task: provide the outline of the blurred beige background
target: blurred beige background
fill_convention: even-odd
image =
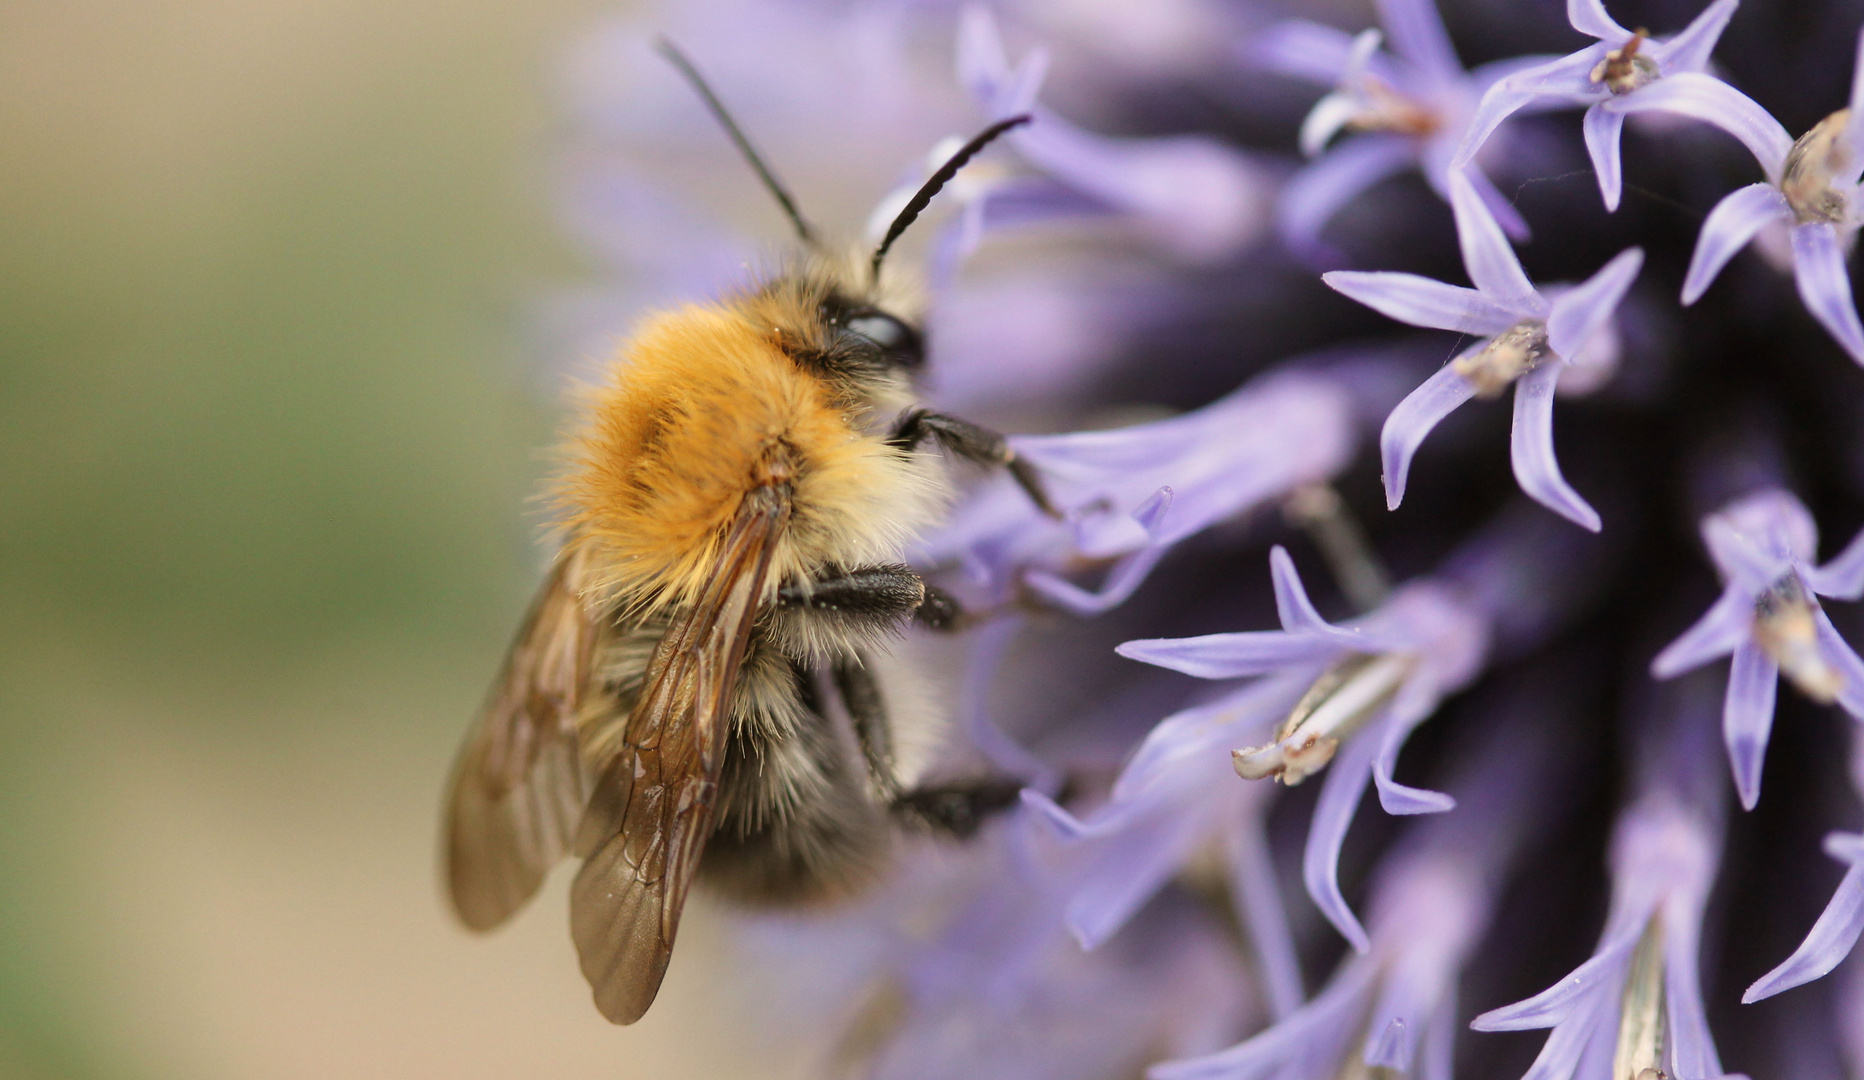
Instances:
[[[527,597],[537,559],[526,500],[554,426],[525,327],[530,304],[583,276],[550,216],[553,63],[603,4],[585,0],[14,0],[0,19],[0,759],[0,1076],[26,1078],[683,1077],[778,1072],[768,1036],[736,1023],[729,952],[704,908],[691,919],[659,1008],[635,1029],[611,1029],[590,1007],[567,939],[562,880],[508,931],[483,941],[454,928],[440,903],[432,863],[436,811],[447,763]]]

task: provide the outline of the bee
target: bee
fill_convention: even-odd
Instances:
[[[891,245],[970,158],[1028,116],[1003,119],[972,138],[926,180],[868,256],[833,257],[691,62],[665,40],[658,47],[692,85],[793,224],[802,248],[779,273],[716,304],[680,308],[646,320],[596,391],[555,490],[564,541],[457,761],[445,810],[444,871],[453,909],[469,929],[491,930],[528,902],[554,864],[571,853],[583,859],[571,891],[571,932],[598,1009],[613,1023],[633,1023],[649,1008],[664,977],[689,888],[698,877],[724,896],[773,905],[847,895],[877,875],[901,823],[962,837],[1015,800],[1021,782],[997,775],[909,787],[896,765],[897,725],[875,667],[876,653],[910,622],[947,629],[961,618],[956,604],[901,561],[906,543],[935,520],[948,494],[935,450],[1010,472],[1043,512],[1054,514],[1039,478],[994,431],[919,406],[912,390],[926,347],[902,289],[881,273]]]

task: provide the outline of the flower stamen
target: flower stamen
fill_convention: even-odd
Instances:
[[[1851,152],[1843,135],[1849,121],[1849,109],[1842,109],[1833,113],[1803,134],[1793,145],[1785,160],[1780,187],[1800,224],[1819,223],[1840,224],[1845,219],[1848,208],[1847,197],[1833,183],[1850,168]]]
[[[1636,947],[1626,976],[1611,1080],[1667,1080],[1661,1065],[1666,1035],[1665,994],[1661,915],[1653,915]]]
[[[1346,122],[1346,127],[1355,131],[1382,131],[1420,137],[1431,135],[1441,126],[1442,120],[1437,111],[1396,90],[1383,80],[1371,75],[1364,75],[1358,81],[1357,94],[1363,109]]]
[[[1415,666],[1416,658],[1408,654],[1375,654],[1349,653],[1324,670],[1277,729],[1275,741],[1267,746],[1242,748],[1233,752],[1233,766],[1240,777],[1253,780],[1273,777],[1292,787],[1327,765],[1334,755],[1341,740],[1359,729],[1391,701]]]
[[[1452,362],[1453,369],[1473,386],[1478,397],[1492,398],[1523,375],[1537,366],[1550,353],[1546,324],[1537,320],[1526,320],[1498,334],[1478,350],[1458,357]]]
[[[1589,78],[1592,83],[1602,84],[1615,96],[1624,96],[1656,80],[1661,73],[1654,59],[1640,52],[1641,46],[1649,37],[1648,31],[1640,27],[1624,45],[1606,53],[1604,58],[1590,72]]]
[[[1754,614],[1754,639],[1764,652],[1778,664],[1782,672],[1806,695],[1821,704],[1832,704],[1843,687],[1843,677],[1825,658],[1818,646],[1816,614],[1818,605],[1803,586],[1797,573],[1789,572],[1778,579],[1756,600]]]

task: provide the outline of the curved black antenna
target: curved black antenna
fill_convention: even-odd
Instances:
[[[814,232],[800,212],[790,194],[766,164],[706,81],[686,55],[666,37],[662,36],[655,41],[655,50],[673,64],[693,87],[792,223],[801,241],[812,246],[816,244]]]
[[[892,222],[872,257],[870,269],[871,279],[878,281],[880,267],[891,246],[929,204],[932,198],[983,148],[1010,129],[1032,122],[1031,114],[1021,114],[995,123],[978,134],[958,150],[926,180]]]

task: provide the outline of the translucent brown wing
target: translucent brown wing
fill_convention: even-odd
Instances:
[[[759,486],[745,497],[725,541],[714,576],[699,601],[676,613],[648,665],[641,696],[628,720],[623,748],[596,780],[577,838],[577,852],[586,859],[572,887],[571,924],[582,967],[601,1013],[615,1023],[631,1023],[643,1015],[656,996],[669,959],[683,904],[701,853],[712,832],[732,693],[768,572],[773,546],[790,513],[787,485]]]
[[[448,799],[445,844],[446,879],[454,909],[466,926],[483,932],[503,922],[534,894],[548,870],[565,855],[587,800],[587,787],[578,753],[575,719],[588,685],[598,628],[576,593],[577,565],[564,558],[543,583],[486,704],[459,756]]]

